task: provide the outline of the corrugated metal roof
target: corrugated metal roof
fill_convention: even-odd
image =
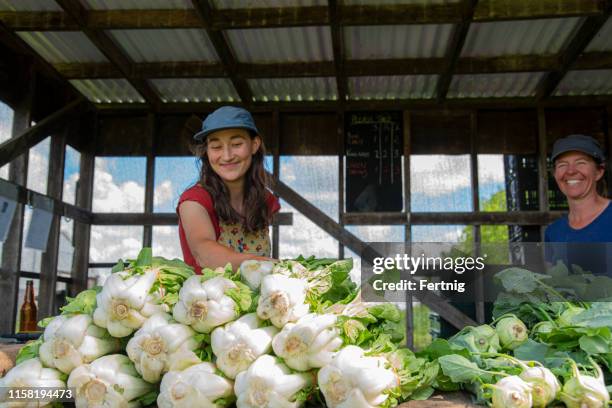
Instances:
[[[612,50],[612,17],[609,17],[607,21],[604,25],[585,49],[586,52],[607,51]]]
[[[190,78],[184,79],[155,79],[150,81],[157,90],[161,97],[163,102],[231,102],[240,101],[240,98],[234,88],[230,80],[226,78],[210,78],[204,79]]]
[[[534,95],[536,88],[544,74],[543,72],[535,72],[531,73],[486,74],[472,75],[457,75],[453,77],[448,93],[448,98],[473,98],[496,97],[526,97]]]
[[[247,81],[251,88],[255,100],[267,102],[270,101],[305,101],[328,100],[337,100],[337,89],[336,82],[334,77],[311,77],[309,78],[288,78],[266,79],[252,79]]]
[[[192,3],[188,0],[80,0],[83,5],[89,9],[100,10],[107,10],[120,9],[124,10],[139,9],[188,9],[192,8]]]
[[[556,54],[560,52],[569,37],[579,25],[581,18],[573,18],[546,19],[476,23],[471,24],[461,55],[467,57],[511,55]]]
[[[90,80],[69,80],[74,87],[91,101],[95,103],[144,103],[145,101],[140,95],[130,84],[126,79],[95,79]]]
[[[283,28],[227,30],[226,34],[239,62],[249,63],[319,61],[329,61],[333,59],[331,35],[329,27],[322,26],[320,27],[299,27]]]
[[[240,9],[263,8],[299,7],[316,6],[327,6],[327,0],[213,0],[214,7],[218,9]]]
[[[407,76],[381,76],[353,77],[349,78],[349,98],[354,100],[363,99],[391,99],[432,98],[435,93],[438,77],[437,75],[411,75]]]
[[[110,30],[110,34],[114,39],[126,52],[134,62],[192,61],[218,62],[216,53],[205,31],[201,29],[140,29],[138,30]]]
[[[410,25],[366,26],[344,27],[344,34],[347,59],[380,59],[444,57],[453,26],[449,24],[441,24],[439,25]]]
[[[0,10],[7,11],[62,11],[61,7],[53,0],[0,0]]]
[[[612,70],[591,70],[569,71],[560,83],[555,91],[555,95],[561,96],[572,95],[607,95],[612,94]]]
[[[106,58],[86,36],[81,32],[70,32],[46,31],[44,32],[18,32],[17,34],[25,41],[39,54],[47,61],[51,63],[86,62],[107,62]]]
[[[462,0],[343,0],[343,5],[394,5],[417,4],[422,4],[426,5],[433,4],[443,4],[458,3]]]

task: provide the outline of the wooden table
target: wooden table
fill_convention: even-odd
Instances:
[[[482,407],[473,403],[469,394],[457,392],[450,393],[445,393],[437,394],[424,401],[410,401],[400,404],[398,408],[467,408]]]

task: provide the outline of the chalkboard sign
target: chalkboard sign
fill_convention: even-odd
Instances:
[[[345,114],[346,179],[346,212],[376,212],[401,211],[403,207],[402,192],[402,166],[401,159],[403,147],[402,117],[401,112],[355,112]]]

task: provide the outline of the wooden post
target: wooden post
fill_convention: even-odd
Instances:
[[[341,226],[344,226],[343,218],[342,216],[344,212],[345,190],[344,156],[345,154],[345,132],[344,123],[345,117],[344,110],[341,110],[337,116],[338,125],[337,126],[338,150],[339,150],[338,159],[338,219]],[[340,242],[338,242],[338,259],[344,259],[344,245]]]
[[[478,172],[478,157],[476,144],[477,132],[477,112],[475,111],[470,114],[470,122],[471,126],[470,139],[471,185],[473,208],[474,212],[480,212]],[[476,298],[475,303],[476,321],[481,324],[485,324],[484,295],[484,277],[482,271],[478,271],[475,283]],[[474,257],[480,256],[481,232],[481,225],[473,225]]]
[[[547,156],[547,145],[546,122],[545,110],[540,107],[537,112],[538,116],[538,177],[539,181],[538,186],[539,210],[545,212],[549,211],[548,192],[548,179]],[[542,242],[544,239],[545,226],[541,226],[540,230]]]
[[[146,159],[146,172],[145,191],[144,212],[148,214],[153,213],[154,205],[154,188],[156,141],[156,119],[155,114],[151,113],[148,116],[149,135],[151,142],[151,149],[148,153]],[[143,232],[143,247],[152,247],[152,237],[153,229],[152,225],[144,225]]]
[[[608,106],[606,110],[607,133],[607,137],[606,141],[608,147],[604,146],[606,153],[607,166],[606,170],[607,174],[607,188],[608,198],[612,197],[612,169],[610,168],[612,161],[612,106]]]
[[[412,239],[410,218],[411,210],[410,175],[411,136],[411,116],[409,111],[403,111],[403,145],[404,167],[404,172],[403,176],[404,182],[404,211],[406,215],[405,231],[405,242],[411,245]],[[414,344],[414,323],[413,296],[406,290],[405,306],[406,304],[406,333],[407,347],[413,348]]]
[[[18,203],[2,251],[2,266],[0,278],[0,309],[6,318],[0,319],[0,333],[13,333],[15,326],[18,300],[19,282],[19,273],[21,265],[21,257],[24,215],[24,205]],[[34,95],[36,78],[33,66],[30,66],[26,80],[27,86],[20,101],[15,105],[12,135],[21,135],[31,124],[31,109]],[[11,161],[9,171],[9,181],[25,187],[27,179],[28,152],[26,151]]]
[[[275,149],[272,151],[273,157],[273,184],[279,180],[280,176],[280,142],[281,144],[280,135],[280,115],[278,110],[274,110],[272,113],[272,138],[274,142]],[[279,233],[280,229],[279,224],[275,222],[272,227],[272,258],[279,258]]]
[[[94,127],[93,137],[89,141],[88,145],[81,151],[80,170],[76,200],[76,205],[91,212],[93,196],[93,187],[95,160],[95,142],[99,128],[98,115],[93,113]],[[87,283],[89,263],[89,256],[90,236],[91,224],[75,223],[74,240],[74,255],[72,273],[73,282],[69,291],[72,296],[87,288]]]
[[[55,298],[57,278],[58,252],[59,246],[61,217],[55,214],[53,217],[46,251],[42,254],[41,271],[41,277],[39,293],[38,306],[39,319],[54,315],[56,312]],[[58,200],[62,199],[64,169],[65,157],[65,149],[67,133],[71,127],[69,124],[63,131],[58,134],[51,136],[51,145],[49,159],[49,163],[47,187],[47,195]]]

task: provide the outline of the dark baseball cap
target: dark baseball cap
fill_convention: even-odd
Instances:
[[[239,107],[229,106],[224,106],[209,114],[202,123],[202,129],[194,135],[194,139],[198,141],[202,141],[211,133],[219,130],[230,129],[244,129],[259,134],[259,132],[255,125],[252,115],[245,109]]]
[[[599,142],[594,138],[590,136],[579,134],[573,134],[566,137],[555,140],[551,157],[552,161],[554,162],[558,156],[570,151],[578,151],[586,154],[592,157],[596,162],[601,163],[605,161],[605,156]]]

